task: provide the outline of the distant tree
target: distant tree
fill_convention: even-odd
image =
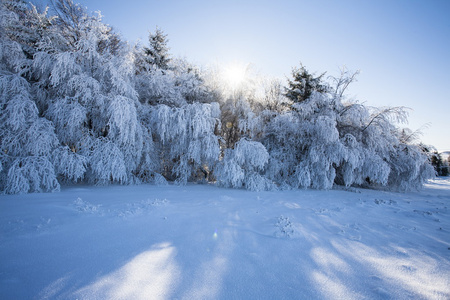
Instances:
[[[436,151],[434,151],[431,156],[431,163],[435,170],[437,175],[440,176],[448,176],[448,167],[444,161],[443,160],[441,154]]]
[[[292,75],[293,79],[288,79],[288,87],[286,90],[286,96],[291,100],[296,103],[302,102],[306,100],[311,96],[313,92],[325,93],[329,90],[327,85],[323,81],[324,73],[316,77],[312,74],[308,72],[306,68],[302,64],[299,68],[294,68],[292,71]]]
[[[435,170],[438,175],[440,176],[440,170],[442,166],[442,161],[441,157],[438,152],[436,152],[436,151],[432,153],[431,158],[431,163]]]
[[[145,47],[144,50],[147,60],[151,65],[154,65],[161,69],[166,70],[169,68],[169,64],[171,60],[170,58],[168,44],[167,46],[168,41],[167,36],[162,30],[157,27],[155,33],[149,33],[149,47]]]
[[[450,175],[450,154],[447,159],[447,160],[444,165],[445,165],[446,169],[446,173],[445,177],[446,176]]]

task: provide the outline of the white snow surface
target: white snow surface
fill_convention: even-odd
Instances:
[[[0,299],[450,299],[450,177],[433,180],[422,191],[413,193],[398,193],[359,189],[305,190],[258,192],[222,188],[207,185],[167,186],[148,185],[95,187],[89,186],[66,187],[57,193],[0,196]]]

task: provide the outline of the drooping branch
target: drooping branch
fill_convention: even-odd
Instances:
[[[409,108],[401,106],[399,107],[384,107],[377,109],[377,111],[373,114],[372,115],[370,120],[366,126],[362,129],[362,133],[363,132],[373,124],[374,124],[380,120],[383,120],[389,123],[390,119],[396,122],[405,123],[407,122],[408,113],[407,111]]]

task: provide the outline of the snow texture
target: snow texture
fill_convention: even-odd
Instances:
[[[96,187],[80,186],[62,188],[61,193],[5,195],[0,198],[0,299],[305,299],[450,299],[450,181],[448,177],[432,181],[420,192],[398,193],[351,188],[324,191],[304,190],[253,192],[204,185],[166,186],[149,185]]]

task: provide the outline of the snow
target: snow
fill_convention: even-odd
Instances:
[[[450,299],[450,177],[430,181],[421,192],[398,193],[359,189],[303,190],[253,192],[206,185],[168,186],[145,185],[96,187],[82,186],[62,187],[61,192],[42,194],[2,195],[0,199],[0,299],[318,299]]]

